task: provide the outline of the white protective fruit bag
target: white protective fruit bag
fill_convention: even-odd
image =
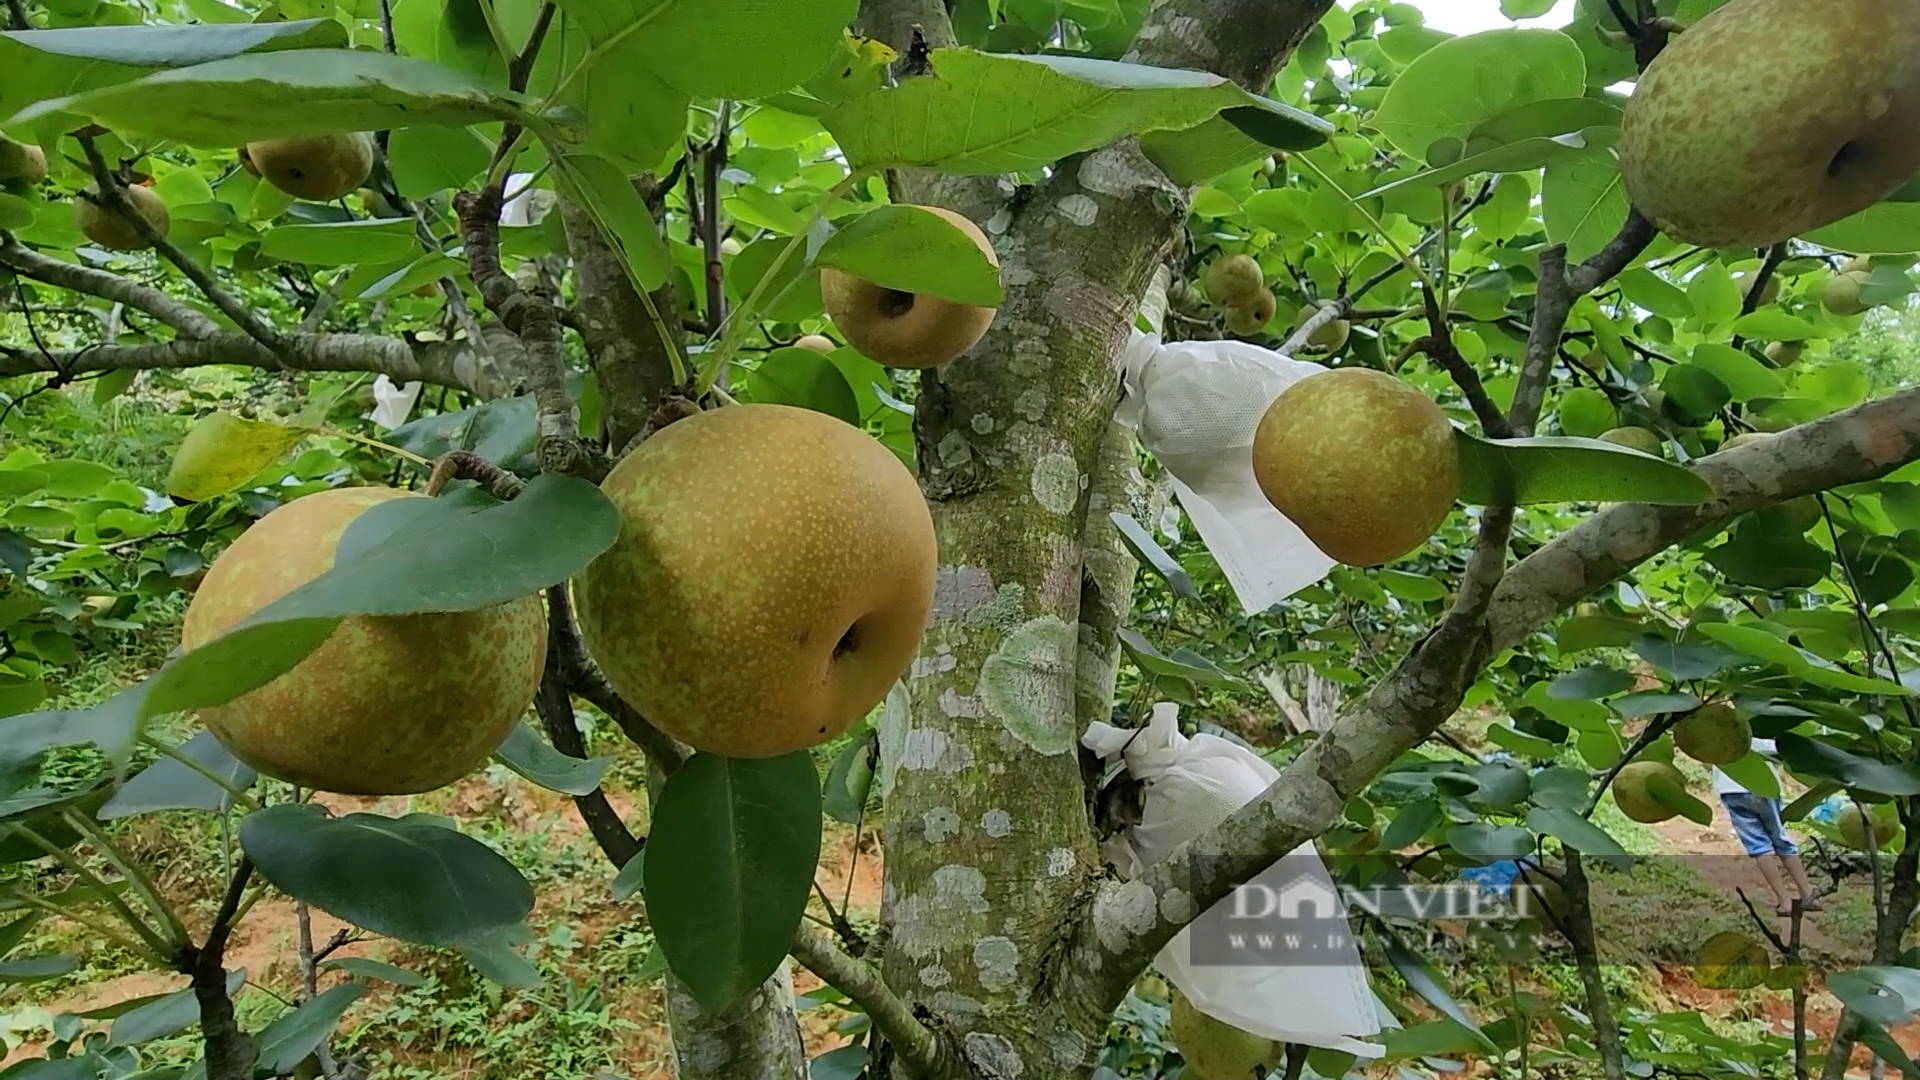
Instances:
[[[1135,429],[1141,442],[1171,476],[1173,491],[1249,615],[1257,614],[1295,592],[1324,578],[1335,564],[1264,497],[1253,474],[1251,452],[1255,430],[1268,407],[1288,386],[1328,368],[1244,342],[1231,340],[1162,343],[1160,337],[1134,329],[1125,355],[1124,394],[1115,417]]]
[[[1153,966],[1205,1014],[1269,1039],[1329,1048],[1369,1058],[1383,1054],[1382,1046],[1362,1040],[1380,1033],[1383,1010],[1377,1003],[1362,959],[1349,931],[1338,948],[1319,942],[1309,956],[1307,948],[1260,966],[1199,964],[1193,960],[1193,935],[1201,924],[1224,919],[1234,904],[1232,896],[1219,902],[1180,932],[1156,957]],[[1130,776],[1146,785],[1141,821],[1109,839],[1103,855],[1130,879],[1166,857],[1180,844],[1215,826],[1271,786],[1279,771],[1247,748],[1208,734],[1187,737],[1178,730],[1178,704],[1159,703],[1145,728],[1127,729],[1095,721],[1082,736],[1082,744],[1106,761],[1121,757]],[[1330,899],[1344,922],[1345,904],[1311,841],[1284,855],[1253,880],[1281,898],[1305,888]]]

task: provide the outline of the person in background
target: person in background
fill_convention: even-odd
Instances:
[[[1781,866],[1791,878],[1804,912],[1822,910],[1815,891],[1810,883],[1796,843],[1786,834],[1781,814],[1782,802],[1778,797],[1763,797],[1753,793],[1715,765],[1710,772],[1713,788],[1726,809],[1735,834],[1748,856],[1752,858],[1775,898],[1777,916],[1791,916],[1793,898],[1786,889]],[[1774,739],[1753,738],[1752,749],[1767,758],[1777,754]],[[1765,765],[1775,776],[1777,786],[1778,776],[1770,762]]]

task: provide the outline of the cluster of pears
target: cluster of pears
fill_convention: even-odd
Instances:
[[[1871,277],[1871,260],[1865,256],[1854,256],[1826,281],[1821,290],[1820,301],[1823,308],[1833,315],[1844,317],[1862,314],[1871,306],[1861,299],[1861,292]]]
[[[369,796],[414,794],[442,787],[481,767],[526,712],[537,689],[547,656],[547,624],[536,594],[475,611],[345,618],[322,645],[288,672],[222,706],[200,710],[200,721],[236,758],[263,773],[310,789]],[[191,650],[216,639],[261,609],[330,569],[343,534],[367,509],[394,500],[427,497],[391,488],[369,486],[329,490],[294,499],[263,516],[213,562],[192,599],[184,621],[183,644]]]
[[[1671,731],[1678,751],[1703,764],[1718,766],[1729,764],[1750,753],[1752,738],[1750,723],[1728,702],[1707,703],[1682,718]],[[1647,760],[1626,765],[1616,776],[1611,788],[1617,807],[1632,821],[1651,824],[1666,821],[1680,812],[1655,791],[1656,781],[1685,792],[1685,778],[1669,761]]]
[[[1350,566],[1373,566],[1392,561],[1419,547],[1438,528],[1459,496],[1460,474],[1453,425],[1429,397],[1390,374],[1363,367],[1341,367],[1309,376],[1284,390],[1268,408],[1256,429],[1252,449],[1253,470],[1263,495],[1326,555]]]
[[[1203,291],[1210,302],[1223,311],[1228,329],[1237,335],[1249,336],[1259,333],[1276,314],[1278,300],[1265,283],[1264,274],[1257,261],[1250,255],[1240,253],[1219,257],[1207,266],[1202,279]]]
[[[821,269],[820,288],[825,309],[848,343],[867,357],[887,367],[903,369],[934,369],[959,357],[980,341],[993,321],[997,309],[955,302],[933,295],[892,289],[833,266]],[[922,206],[964,233],[996,269],[1000,263],[987,236],[967,217],[938,206]]]
[[[1920,167],[1920,6],[1883,0],[1730,0],[1675,36],[1640,76],[1624,112],[1617,149],[1624,186],[1632,204],[1671,237],[1704,247],[1749,248],[1769,246],[1857,213],[1889,196]]]

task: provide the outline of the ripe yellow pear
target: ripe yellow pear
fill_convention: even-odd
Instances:
[[[1649,780],[1656,776],[1662,777],[1681,789],[1685,788],[1684,776],[1672,765],[1661,761],[1638,761],[1624,767],[1615,778],[1611,787],[1615,802],[1624,815],[1634,821],[1648,824],[1661,822],[1676,816],[1678,812],[1656,798],[1649,788]]]
[[[1738,760],[1750,751],[1752,734],[1749,722],[1737,714],[1732,705],[1724,703],[1712,703],[1704,706],[1685,716],[1673,729],[1675,744],[1682,753],[1704,764],[1723,765]]]
[[[886,366],[905,369],[937,368],[966,352],[983,337],[995,317],[996,309],[957,303],[939,297],[885,288],[836,267],[822,268],[820,286],[825,309],[848,342],[866,356]],[[920,207],[942,217],[970,238],[993,266],[1000,264],[988,238],[970,219],[939,206]]]
[[[1263,330],[1276,313],[1277,301],[1273,293],[1262,285],[1254,294],[1246,305],[1227,308],[1225,320],[1229,331],[1241,336],[1251,336]]]
[[[1183,1075],[1199,1080],[1254,1080],[1258,1076],[1271,1075],[1284,1049],[1279,1043],[1228,1024],[1200,1011],[1176,988],[1171,991],[1171,1012],[1168,1034],[1181,1056],[1185,1066]]]
[[[1898,819],[1890,804],[1874,804],[1869,814],[1863,814],[1858,804],[1850,801],[1841,810],[1835,822],[1843,844],[1857,850],[1867,850],[1867,822],[1871,820],[1875,848],[1880,849],[1891,843],[1899,832]]]
[[[835,351],[838,347],[831,339],[819,334],[808,334],[799,338],[794,342],[794,346],[807,349],[825,354]]]
[[[372,136],[364,132],[342,132],[247,143],[243,160],[249,159],[262,177],[275,187],[297,198],[323,202],[342,197],[363,185],[371,173],[375,148]]]
[[[1731,0],[1674,37],[1640,76],[1623,115],[1617,151],[1625,188],[1632,204],[1672,237],[1711,248],[1769,246],[1849,216],[1883,199],[1920,168],[1920,5],[1890,0]]]
[[[1619,427],[1607,431],[1600,435],[1600,439],[1656,456],[1661,456],[1664,446],[1664,441],[1658,433],[1644,427]]]
[[[46,179],[49,171],[44,151],[36,144],[15,142],[0,135],[0,183],[11,182],[21,183],[29,187],[37,185]]]
[[[97,193],[91,189],[74,199],[77,224],[83,234],[100,247],[120,251],[137,251],[151,246],[128,220],[96,201]],[[126,187],[125,191],[135,210],[163,236],[170,230],[170,214],[164,200],[149,187],[135,185]]]
[[[602,486],[624,517],[620,538],[574,582],[580,623],[586,646],[623,697],[660,728],[697,749],[735,758],[771,757],[826,742],[869,713],[912,661],[929,615],[937,556],[932,518],[914,477],[894,454],[861,430],[822,413],[781,405],[751,403],[702,412],[662,428],[614,467]]]
[[[1831,276],[1824,285],[1821,294],[1821,304],[1829,313],[1839,316],[1849,316],[1861,314],[1871,306],[1861,301],[1860,292],[1869,279],[1867,271],[1851,271]]]
[[[1457,498],[1461,481],[1452,425],[1438,406],[1417,390],[1391,375],[1368,368],[1350,367],[1314,374],[1288,388],[1269,406],[1257,428],[1252,449],[1253,470],[1264,496],[1329,557],[1350,565],[1369,566],[1389,562],[1417,548],[1439,527]]]
[[[1264,274],[1257,261],[1247,254],[1234,254],[1221,257],[1210,263],[1203,277],[1203,288],[1208,299],[1216,306],[1225,309],[1253,307],[1256,296],[1265,289]]]
[[[358,795],[404,795],[438,789],[481,767],[526,712],[538,687],[547,652],[546,622],[538,595],[475,611],[346,618],[320,647],[280,677],[222,706],[200,711],[200,720],[235,757],[267,775],[316,790]],[[353,487],[320,492],[285,503],[255,523],[215,560],[187,608],[182,641],[190,650],[218,637],[252,614],[331,568],[339,541],[353,521],[376,504],[424,495],[381,487]]]

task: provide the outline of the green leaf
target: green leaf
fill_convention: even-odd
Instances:
[[[1708,550],[1704,555],[1705,561],[1732,581],[1764,589],[1807,588],[1820,582],[1830,570],[1831,557],[1825,550],[1798,536],[1763,535],[1753,530],[1738,529],[1728,541]]]
[[[1498,1049],[1446,989],[1440,976],[1415,953],[1408,949],[1385,923],[1377,923],[1383,950],[1390,963],[1408,986],[1430,1005],[1480,1039],[1485,1052]]]
[[[171,757],[162,756],[119,787],[95,815],[103,822],[163,810],[198,810],[219,813],[231,807],[233,794],[199,771]],[[254,783],[257,773],[233,757],[209,731],[200,731],[174,749],[220,779],[236,790],[244,790]]]
[[[1631,267],[1621,273],[1615,280],[1628,300],[1652,313],[1674,321],[1684,320],[1695,313],[1686,292],[1644,267]]]
[[[1394,180],[1357,195],[1356,200],[1377,197],[1399,189],[1414,187],[1435,187],[1481,173],[1513,174],[1529,172],[1565,157],[1581,156],[1588,148],[1584,136],[1571,135],[1525,139],[1470,156],[1441,167],[1421,171],[1409,176]]]
[[[458,945],[459,953],[485,977],[503,986],[512,987],[532,987],[541,985],[544,980],[538,968],[514,947],[529,943],[533,937],[524,922],[488,931]]]
[[[1909,763],[1890,764],[1854,754],[1825,742],[1788,732],[1777,735],[1775,740],[1778,757],[1795,773],[1803,776],[1835,781],[1850,789],[1891,796],[1920,796],[1920,765]]]
[[[774,350],[749,374],[746,383],[746,395],[754,402],[792,405],[824,413],[856,425],[862,422],[855,393],[839,367],[826,357],[810,349],[789,346]]]
[[[1703,826],[1710,826],[1713,821],[1713,812],[1707,805],[1689,793],[1684,786],[1673,782],[1669,777],[1656,773],[1648,776],[1646,783],[1649,792],[1658,801],[1694,822]]]
[[[645,849],[641,848],[618,872],[611,885],[612,898],[617,901],[624,901],[642,889],[644,880]]]
[[[1720,381],[1734,401],[1743,402],[1762,397],[1776,397],[1784,392],[1784,381],[1778,372],[1745,352],[1717,342],[1702,342],[1692,352],[1692,364]],[[1692,404],[1703,404],[1714,396],[1708,386],[1709,395]]]
[[[1480,125],[1519,106],[1546,99],[1579,97],[1584,90],[1585,62],[1576,42],[1556,30],[1502,29],[1445,40],[1422,53],[1393,82],[1370,124],[1409,157],[1427,161],[1429,146],[1444,138],[1465,139]]]
[[[312,804],[279,804],[251,814],[240,823],[240,844],[264,878],[279,890],[370,932],[417,944],[447,946],[470,943],[493,931],[521,923],[532,908],[533,890],[512,864],[486,845],[422,815],[393,818],[360,812],[336,818]]]
[[[1555,631],[1557,647],[1561,654],[1568,655],[1600,647],[1622,647],[1632,641],[1641,624],[1635,620],[1617,616],[1599,615],[1595,616],[1576,616],[1565,619]]]
[[[527,724],[523,722],[515,725],[499,748],[494,751],[494,757],[525,779],[546,789],[574,796],[585,796],[598,788],[602,777],[614,759],[607,757],[580,759],[563,753],[553,747]]]
[[[339,222],[281,225],[267,231],[260,239],[260,254],[265,257],[309,265],[327,267],[361,263],[390,263],[414,257],[420,250],[414,222],[408,219],[371,219]]]
[[[1431,829],[1442,821],[1444,814],[1438,800],[1427,798],[1410,803],[1396,811],[1382,835],[1380,843],[1381,848],[1391,851],[1401,850],[1422,839]]]
[[[1452,826],[1446,832],[1446,841],[1456,852],[1480,865],[1484,865],[1524,856],[1533,850],[1534,838],[1528,830],[1508,825],[1494,825],[1483,822],[1470,822]]]
[[[1719,672],[1734,659],[1728,651],[1714,644],[1695,642],[1675,642],[1652,636],[1642,636],[1633,640],[1632,647],[1634,653],[1671,678],[1681,680],[1705,679]]]
[[[427,978],[413,971],[391,964],[359,957],[345,957],[325,960],[319,966],[320,970],[337,969],[360,978],[375,979],[406,987],[419,987],[427,984]]]
[[[1630,673],[1603,665],[1592,665],[1580,668],[1556,678],[1549,684],[1548,695],[1553,698],[1567,700],[1591,700],[1609,696],[1630,688],[1634,683],[1634,678]]]
[[[0,33],[0,118],[8,117],[50,93],[71,94],[138,78],[158,68],[191,66],[244,53],[300,48],[344,46],[348,38],[342,23],[330,18],[283,22],[273,21],[225,26],[189,25],[96,26]]]
[[[132,1005],[111,1016],[85,1015],[90,1019],[111,1019],[106,1048],[135,1046],[184,1031],[199,1022],[199,1007],[191,987],[123,1004]],[[237,993],[245,983],[245,971],[241,969],[228,969],[226,984],[229,996]]]
[[[636,67],[690,95],[705,97],[758,97],[789,89],[821,70],[834,55],[857,11],[857,0],[785,0],[773,5],[761,0],[564,0],[560,5],[585,31],[596,47],[609,50],[600,63],[630,76]]]
[[[1600,251],[1626,221],[1629,207],[1615,158],[1610,150],[1602,148],[1554,159],[1546,165],[1541,192],[1543,219],[1550,242],[1566,244],[1569,264],[1583,261]]]
[[[1744,315],[1734,322],[1732,329],[1734,333],[1745,337],[1762,340],[1800,340],[1815,336],[1817,331],[1812,323],[1773,307],[1765,307]]]
[[[1733,400],[1733,394],[1727,384],[1705,367],[1692,364],[1674,364],[1667,368],[1659,386],[1665,395],[1663,408],[1666,413],[1691,426],[1705,423],[1714,417],[1720,409]]]
[[[1541,761],[1549,761],[1557,759],[1560,749],[1556,744],[1535,736],[1526,734],[1503,724],[1493,724],[1486,730],[1487,740],[1515,755]]]
[[[236,491],[304,439],[312,429],[247,419],[224,413],[213,413],[196,422],[176,452],[167,479],[167,492],[182,499],[201,501]]]
[[[1904,254],[1920,251],[1920,203],[1884,201],[1831,224],[1804,234],[1803,239],[1837,250],[1860,254]]]
[[[1608,703],[1618,715],[1627,718],[1691,711],[1701,705],[1700,699],[1693,694],[1664,691],[1650,690],[1623,695]]]
[[[1698,505],[1713,498],[1712,485],[1689,469],[1617,444],[1594,439],[1563,437],[1541,437],[1487,441],[1456,428],[1455,439],[1461,458],[1461,502],[1481,505],[1616,501],[1674,505]]]
[[[1432,602],[1444,599],[1448,594],[1448,589],[1441,581],[1433,577],[1385,568],[1375,570],[1375,575],[1385,589],[1399,599],[1420,603]]]
[[[670,776],[655,807],[644,870],[647,913],[671,968],[706,1009],[720,1012],[754,990],[777,969],[791,947],[811,890],[820,847],[820,782],[808,751],[764,759],[730,759],[698,752]]]
[[[1230,108],[1270,106],[1226,79],[1211,74],[1065,56],[983,54],[969,49],[934,49],[930,74],[905,78],[895,87],[856,97],[821,118],[854,168],[922,166],[960,175],[988,175],[1034,169],[1132,133],[1193,127]],[[1322,140],[1331,127],[1311,114],[1287,110],[1288,123],[1303,147]]]
[[[795,322],[820,315],[824,309],[819,285],[820,275],[817,267],[806,265],[797,255],[788,259],[762,297],[762,317],[780,321]],[[766,238],[750,243],[726,264],[726,281],[733,295],[742,301],[753,292],[788,242],[786,238]]]
[[[1623,872],[1631,870],[1633,858],[1612,836],[1572,810],[1558,807],[1536,806],[1529,811],[1527,818],[1528,828],[1538,833],[1555,837],[1569,847],[1601,860]]]
[[[1139,138],[1142,152],[1177,184],[1185,186],[1200,184],[1272,154],[1272,148],[1248,136],[1222,115],[1187,129],[1149,132]]]
[[[78,959],[68,955],[44,955],[12,959],[0,960],[0,983],[27,983],[43,981],[71,974],[79,968]]]
[[[820,248],[814,259],[817,266],[838,268],[887,289],[935,296],[957,303],[997,308],[1004,300],[997,267],[987,259],[971,239],[956,226],[930,210],[917,206],[889,204],[864,213],[834,233]]]
[[[1199,591],[1181,564],[1157,542],[1147,528],[1129,515],[1117,511],[1109,513],[1109,518],[1116,528],[1124,544],[1135,557],[1167,582],[1176,595],[1193,600],[1201,599]]]
[[[367,990],[364,984],[349,982],[327,989],[277,1018],[256,1036],[259,1057],[256,1067],[268,1070],[275,1076],[288,1075],[327,1039],[347,1011]]]
[[[507,467],[534,450],[538,436],[535,407],[530,394],[492,400],[474,408],[431,416],[412,421],[386,434],[385,441],[426,458],[437,458],[452,450],[467,450],[498,466]]]
[[[1742,293],[1723,263],[1715,261],[1701,266],[1687,282],[1686,291],[1696,316],[1703,322],[1710,325],[1730,322],[1737,318],[1743,301]]]
[[[532,594],[569,579],[616,539],[620,514],[596,485],[578,478],[543,473],[514,500],[478,510],[446,496],[430,501],[398,500],[370,508],[348,528],[332,569],[251,616],[226,634],[174,660],[153,679],[140,708],[143,717],[222,704],[285,673],[325,640],[341,617],[474,610]],[[387,520],[406,524],[350,558],[345,550],[355,534],[382,527]],[[554,521],[566,521],[566,529],[554,530]]]
[[[827,815],[845,824],[856,825],[862,820],[871,790],[877,764],[878,740],[863,724],[859,734],[847,744],[836,758],[825,781],[822,794],[822,806]]]
[[[548,127],[472,78],[430,61],[364,50],[294,49],[232,58],[158,72],[142,78],[32,105],[13,119],[22,122],[57,111],[73,112],[120,130],[207,147],[228,147],[245,142],[333,132],[399,129],[422,124],[468,125],[493,120],[514,120],[540,130]]]
[[[672,263],[655,221],[628,174],[604,158],[582,153],[558,154],[556,171],[565,193],[584,208],[615,251],[622,255],[630,278],[641,292],[652,292],[665,282]]]
[[[1241,681],[1189,650],[1177,649],[1170,655],[1162,653],[1146,638],[1130,627],[1122,627],[1117,632],[1124,650],[1144,674],[1157,678],[1164,678],[1201,686],[1237,686]]]
[[[406,198],[418,200],[445,190],[462,188],[488,167],[492,147],[471,128],[425,125],[392,132],[388,143],[387,160],[400,194]]]
[[[1803,673],[1811,666],[1802,652],[1760,626],[1708,623],[1697,626],[1697,632],[1725,645],[1736,652],[1763,663],[1778,664],[1791,673]]]
[[[1587,387],[1575,387],[1564,392],[1561,396],[1558,412],[1562,431],[1569,436],[1584,438],[1595,438],[1618,425],[1619,421],[1615,407],[1604,392]]]

